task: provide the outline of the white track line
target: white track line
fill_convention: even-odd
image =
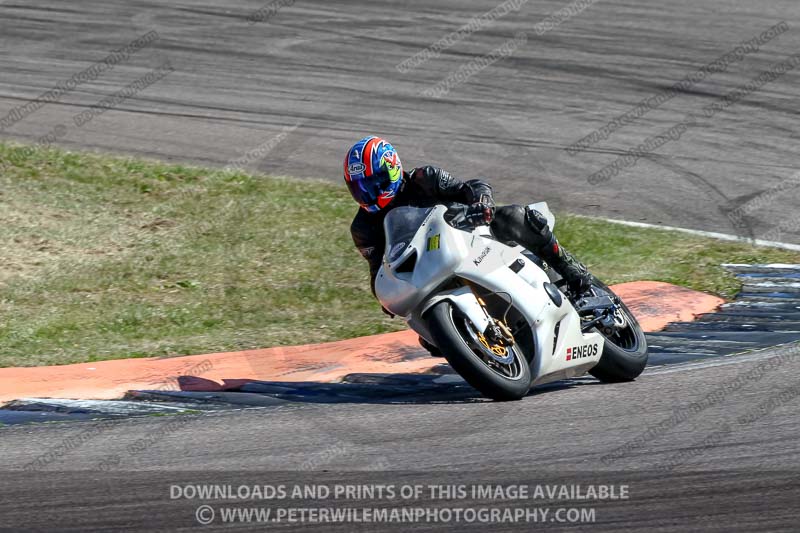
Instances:
[[[736,235],[683,228],[622,220],[599,217],[584,217],[602,220],[613,223],[633,227],[648,228],[679,232],[722,240],[738,242],[761,246],[774,247],[794,251],[800,251],[800,245],[781,242],[747,238]]]
[[[800,271],[800,265],[796,264],[785,264],[781,263],[763,264],[752,264],[730,263],[723,263],[722,266],[727,267],[732,267],[742,269],[747,269],[762,272],[769,269],[778,270],[796,270]]]
[[[642,375],[656,375],[696,370],[701,369],[763,360],[775,357],[795,357],[800,355],[800,343],[796,342],[792,342],[754,350],[714,357],[710,357],[706,360],[694,361],[683,363],[658,365],[646,368]]]

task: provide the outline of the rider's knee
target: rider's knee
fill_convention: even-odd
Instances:
[[[525,207],[518,205],[505,205],[497,208],[495,214],[495,220],[500,224],[504,226],[514,227],[518,227],[525,224]]]
[[[547,219],[542,213],[529,207],[525,207],[525,219],[528,227],[541,236],[543,240],[548,241],[552,239],[553,235],[549,227]]]
[[[497,207],[492,225],[492,230],[498,238],[516,242],[520,236],[521,229],[525,227],[526,223],[525,214],[525,208],[518,205],[507,205]]]

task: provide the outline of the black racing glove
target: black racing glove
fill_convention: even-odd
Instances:
[[[485,203],[481,201],[473,204],[468,207],[466,212],[465,217],[471,224],[475,226],[484,224],[487,225],[491,223],[494,218],[494,214],[495,208],[493,204]]]

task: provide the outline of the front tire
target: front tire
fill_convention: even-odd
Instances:
[[[429,325],[429,330],[433,339],[451,366],[472,386],[488,398],[499,401],[518,400],[526,396],[530,389],[532,379],[529,365],[521,350],[517,344],[507,347],[506,357],[513,355],[509,364],[505,365],[498,363],[496,358],[492,356],[491,351],[475,340],[475,329],[471,322],[456,308],[448,301],[442,301],[431,308],[425,315]]]

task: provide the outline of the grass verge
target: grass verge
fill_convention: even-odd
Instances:
[[[403,329],[402,321],[385,318],[369,292],[366,265],[353,247],[348,228],[356,207],[343,187],[322,181],[293,180],[118,157],[0,144],[0,366],[28,366],[147,356],[170,356],[326,341]],[[723,262],[800,262],[800,254],[653,230],[626,227],[579,217],[560,216],[557,227],[560,240],[602,278],[611,283],[642,279],[661,280],[729,297],[738,289],[737,281],[718,266]]]

